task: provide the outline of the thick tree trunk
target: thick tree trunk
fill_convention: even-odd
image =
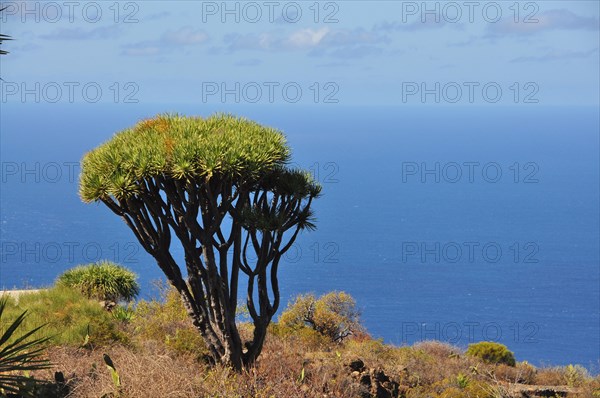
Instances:
[[[266,323],[262,322],[259,324],[255,325],[253,340],[252,342],[248,342],[246,346],[247,350],[243,356],[243,362],[246,367],[251,366],[256,360],[260,354],[262,350],[266,336],[268,322]]]
[[[220,362],[228,366],[239,372],[243,369],[242,353],[242,349],[241,344],[237,344],[232,341],[227,346],[224,354]]]

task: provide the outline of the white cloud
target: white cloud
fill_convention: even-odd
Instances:
[[[329,29],[325,27],[317,30],[314,30],[309,28],[294,32],[288,37],[287,42],[289,47],[302,49],[305,48],[311,48],[317,46],[329,32]]]
[[[184,27],[175,31],[170,30],[166,32],[157,40],[148,40],[135,43],[131,43],[123,46],[122,54],[132,56],[152,56],[172,51],[178,48],[203,44],[209,40],[209,35],[202,30],[196,29],[189,27]]]
[[[286,51],[308,49],[316,47],[329,32],[329,28],[322,28],[317,30],[309,29],[298,30],[286,35],[279,31],[273,32],[251,33],[242,35],[240,34],[232,34],[224,36],[225,42],[228,43],[228,48],[233,51],[242,50]]]
[[[175,31],[168,31],[164,33],[162,37],[162,41],[166,43],[177,45],[188,45],[199,44],[205,42],[208,38],[208,34],[201,30],[195,30],[190,27],[185,27]]]
[[[376,45],[390,42],[387,37],[363,29],[343,30],[335,30],[326,27],[318,29],[307,28],[296,30],[286,34],[281,31],[245,34],[231,34],[224,37],[230,51],[255,50],[275,52],[282,51],[298,51],[309,50],[309,55],[316,56],[328,55],[341,58],[358,58],[379,53],[383,50]]]

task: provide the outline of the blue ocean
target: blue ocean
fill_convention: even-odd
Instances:
[[[302,234],[287,255],[279,273],[283,303],[301,293],[343,290],[355,297],[370,335],[398,345],[436,338],[465,348],[471,341],[492,340],[506,344],[519,359],[538,365],[582,364],[597,373],[600,363],[599,109],[591,107],[481,106],[352,107],[348,106],[214,107],[182,105],[79,105],[3,104],[0,116],[2,173],[0,289],[49,286],[60,272],[78,264],[106,259],[122,263],[139,274],[143,298],[158,294],[153,284],[163,275],[121,220],[102,205],[82,203],[78,196],[78,163],[83,154],[139,120],[165,111],[192,115],[208,115],[216,111],[233,112],[285,131],[293,151],[294,166],[310,170],[323,187],[323,196],[315,202],[318,230]]]

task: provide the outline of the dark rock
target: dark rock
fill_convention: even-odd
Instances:
[[[512,396],[519,397],[565,397],[581,393],[580,389],[564,386],[549,386],[529,385],[524,385],[518,384],[511,386]]]
[[[390,381],[383,382],[382,385],[385,388],[389,390],[393,393],[397,395],[399,391],[399,385],[397,382],[393,381],[390,380]]]
[[[385,374],[384,370],[380,368],[370,369],[365,368],[363,361],[359,359],[355,359],[347,365],[351,370],[351,375],[353,379],[358,380],[360,388],[360,397],[379,398],[391,398],[406,397],[406,390],[403,390],[401,395],[400,385],[396,380],[392,380],[389,376]]]
[[[360,398],[372,398],[371,394],[369,390],[363,387],[360,391],[359,394]]]
[[[371,378],[369,374],[364,374],[360,376],[359,383],[363,385],[370,386],[371,384]]]
[[[365,366],[364,367],[364,363],[362,360],[357,358],[357,359],[352,360],[348,365],[349,366],[351,370],[360,372],[364,370]]]
[[[113,301],[108,300],[106,301],[99,301],[100,305],[102,305],[106,310],[111,311],[117,304],[117,303]]]
[[[387,390],[383,386],[379,384],[375,384],[372,388],[371,392],[373,397],[378,398],[393,398],[392,392]]]
[[[372,376],[375,380],[381,383],[386,382],[390,380],[388,376],[386,375],[382,369],[374,369],[376,370],[371,370]]]

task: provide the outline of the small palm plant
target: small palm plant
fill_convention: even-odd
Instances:
[[[37,380],[28,377],[26,373],[51,367],[50,362],[39,357],[45,348],[45,344],[49,338],[32,338],[33,335],[41,329],[43,325],[28,331],[18,334],[20,327],[26,316],[27,311],[24,312],[13,321],[5,322],[2,316],[7,304],[7,298],[1,298],[0,304],[0,395],[8,393],[16,393],[23,394],[23,386]]]

